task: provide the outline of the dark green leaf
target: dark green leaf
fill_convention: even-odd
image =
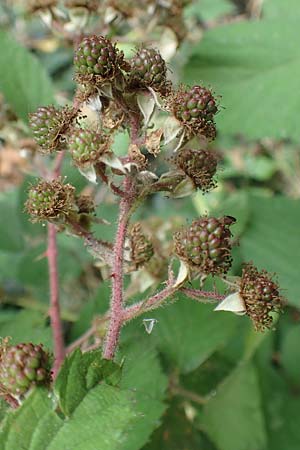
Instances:
[[[120,375],[121,367],[111,361],[103,360],[101,354],[100,350],[84,353],[84,354],[78,349],[65,359],[55,382],[54,389],[59,399],[59,404],[61,409],[66,416],[70,416],[86,395],[89,390],[102,381],[114,385],[118,383],[120,379]]]
[[[17,344],[21,342],[32,342],[36,344],[42,343],[48,348],[52,348],[52,334],[49,326],[46,321],[46,316],[37,311],[22,310],[1,324],[1,337],[11,337],[11,344]]]
[[[53,410],[54,403],[49,394],[38,389],[33,392],[20,408],[8,415],[0,430],[0,450],[96,450],[118,450],[123,441],[127,430],[136,415],[132,408],[132,394],[104,384],[96,387],[90,391],[83,397],[70,417],[65,419],[59,417]]]
[[[171,362],[176,365],[185,373],[193,370],[203,363],[208,357],[218,349],[226,345],[235,328],[237,319],[233,314],[229,314],[217,312],[213,312],[210,305],[204,305],[188,299],[182,295],[178,295],[179,300],[174,304],[157,312],[154,312],[150,315],[158,320],[153,332],[153,336],[156,340],[158,346]]]

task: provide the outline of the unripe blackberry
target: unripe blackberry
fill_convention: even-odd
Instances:
[[[231,246],[232,248],[230,226],[236,220],[226,215],[222,218],[204,217],[194,220],[190,227],[183,229],[174,234],[175,253],[193,269],[205,274],[216,274],[225,273],[229,270],[232,261],[231,254]]]
[[[150,87],[159,92],[165,93],[168,87],[168,83],[166,79],[167,69],[166,63],[159,52],[152,48],[140,48],[135,55],[130,61],[131,66],[129,79],[129,83],[132,88],[141,88]]]
[[[152,243],[149,240],[144,234],[140,223],[135,223],[131,228],[129,232],[129,238],[130,258],[136,269],[142,266],[152,258],[154,252]]]
[[[31,343],[23,343],[13,346],[2,345],[0,349],[0,391],[6,394],[8,394],[19,399],[33,387],[37,385],[48,385],[51,380],[49,354],[43,349],[42,345],[35,345]]]
[[[73,160],[76,166],[92,165],[98,162],[100,157],[108,150],[109,145],[109,141],[108,137],[103,134],[98,133],[92,130],[81,128],[74,130],[70,138],[69,143],[69,147],[71,154]]]
[[[112,79],[119,67],[119,63],[122,56],[110,40],[102,36],[92,35],[94,36],[85,37],[79,45],[75,53],[74,59],[74,63],[76,71],[79,76],[94,76],[108,81]]]
[[[50,153],[55,150],[61,150],[64,142],[64,135],[75,116],[75,112],[71,109],[68,108],[58,109],[51,105],[46,107],[39,107],[35,113],[29,114],[29,124],[36,142],[41,148],[42,152],[46,153]]]
[[[284,303],[279,291],[279,287],[277,283],[272,280],[272,275],[265,270],[259,271],[252,263],[244,264],[241,281],[240,294],[245,303],[246,313],[252,320],[256,330],[262,331],[271,327],[273,320],[271,313],[274,312],[280,312]]]
[[[174,159],[175,165],[181,169],[187,176],[191,178],[196,188],[198,188],[205,192],[206,192],[215,187],[216,184],[213,178],[216,173],[218,161],[216,157],[212,151],[184,148],[178,151]]]
[[[28,198],[25,205],[27,211],[31,216],[33,222],[48,220],[48,221],[61,222],[74,211],[75,199],[74,193],[75,188],[69,184],[63,184],[60,178],[55,180],[49,181],[41,180],[36,186],[32,186],[28,194]]]
[[[170,103],[170,107],[175,117],[185,128],[188,133],[192,135],[201,135],[205,136],[209,139],[215,138],[216,132],[214,121],[214,115],[218,112],[218,107],[216,101],[211,92],[211,91],[203,87],[197,85],[188,90],[179,89],[173,96],[169,102]]]

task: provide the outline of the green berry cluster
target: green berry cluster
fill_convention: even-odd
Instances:
[[[220,274],[225,273],[229,270],[232,261],[231,254],[231,247],[232,247],[230,226],[236,219],[226,216],[221,218],[205,217],[200,218],[193,221],[190,227],[180,230],[174,234],[175,253],[193,269],[204,274]]]
[[[99,158],[109,149],[110,143],[109,138],[102,133],[95,132],[91,129],[77,128],[73,132],[69,140],[69,149],[73,160],[76,166],[80,167],[86,165],[91,165],[99,162]]]
[[[65,218],[73,212],[75,203],[74,192],[75,191],[74,187],[69,184],[63,184],[60,178],[55,180],[49,181],[41,180],[36,186],[32,186],[28,194],[28,198],[25,205],[27,211],[31,216],[33,222],[47,220],[57,222],[63,222]]]
[[[39,107],[36,112],[29,115],[29,124],[36,142],[40,147],[41,153],[50,153],[56,150],[62,150],[65,143],[65,135],[74,119],[76,112],[69,108],[64,108],[60,109],[56,108],[52,105],[44,107]]]
[[[22,343],[14,346],[10,346],[2,345],[0,352],[0,390],[5,394],[9,394],[18,398],[22,397],[27,392],[35,385],[48,385],[51,379],[49,359],[48,353],[43,349],[42,345],[35,345],[31,343]]]

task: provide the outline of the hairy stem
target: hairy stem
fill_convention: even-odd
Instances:
[[[124,295],[123,286],[124,271],[123,267],[124,261],[124,247],[127,230],[129,219],[129,213],[132,201],[129,196],[121,199],[119,218],[114,250],[112,281],[112,292],[110,312],[110,322],[103,353],[103,357],[107,359],[113,359],[117,348],[120,332],[122,325],[123,303],[123,299]],[[125,191],[130,192],[131,188],[131,182],[129,178],[126,178],[124,184]]]
[[[199,290],[191,288],[186,288],[184,287],[180,289],[187,297],[194,299],[202,303],[213,303],[224,300],[226,296],[219,294],[215,292]]]
[[[154,295],[145,300],[139,302],[135,304],[128,306],[123,312],[123,322],[127,322],[140,315],[146,312],[157,308],[169,297],[178,290],[178,287],[174,287],[169,285],[166,288]]]
[[[48,247],[47,252],[50,287],[50,309],[49,313],[50,317],[54,344],[54,355],[55,359],[53,369],[53,377],[55,377],[64,359],[65,353],[64,341],[63,336],[62,323],[60,315],[59,294],[58,267],[57,269],[57,251],[56,228],[54,224],[48,223]]]

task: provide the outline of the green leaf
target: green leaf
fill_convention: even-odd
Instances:
[[[254,264],[271,272],[275,272],[278,276],[279,282],[284,294],[292,305],[300,305],[299,300],[300,296],[299,281],[299,259],[300,237],[298,224],[300,220],[300,216],[299,201],[290,199],[284,196],[266,197],[261,197],[252,195],[249,200],[249,204],[251,213],[251,219],[248,227],[242,236],[240,245],[244,261],[248,261],[252,260]]]
[[[160,350],[165,354],[172,363],[176,365],[185,373],[194,370],[219,348],[223,347],[230,338],[235,328],[238,319],[232,314],[213,312],[210,305],[204,305],[188,299],[182,295],[179,295],[179,300],[171,306],[160,311],[151,313],[151,318],[155,317],[158,321],[152,333]]]
[[[166,407],[163,401],[167,385],[167,378],[163,373],[158,360],[157,353],[149,341],[146,336],[141,336],[141,330],[138,331],[139,338],[133,341],[122,350],[125,359],[122,377],[120,387],[123,389],[127,389],[135,393],[135,407],[138,415],[138,419],[133,428],[128,431],[128,435],[124,443],[119,450],[139,450],[147,441],[150,435],[160,424],[159,420]]]
[[[1,330],[0,328],[1,337],[11,337],[10,344],[17,344],[21,342],[31,342],[37,344],[43,343],[47,348],[52,348],[52,334],[50,328],[46,322],[46,316],[37,311],[23,310],[22,311],[15,313],[14,316],[1,323]]]
[[[12,252],[16,252],[22,250],[24,245],[22,233],[22,229],[20,221],[18,215],[16,214],[17,204],[17,191],[11,191],[0,197],[0,202],[1,216],[2,218],[0,222],[0,250]],[[1,61],[1,55],[0,58]]]
[[[100,385],[88,392],[84,399],[78,406],[69,419],[65,421],[63,425],[49,445],[44,450],[64,450],[68,449],[77,450],[93,450],[97,449],[106,450],[119,450],[125,438],[126,433],[132,421],[135,419],[136,415],[132,408],[131,394],[113,387],[105,385]]]
[[[300,339],[300,329],[298,325],[294,325],[289,328],[283,338],[282,343],[282,349],[281,364],[285,371],[288,375],[292,382],[299,386],[300,386],[300,349],[299,345]]]
[[[285,9],[283,15],[272,19],[267,19],[259,21],[241,22],[215,28],[205,34],[204,38],[193,50],[184,72],[184,81],[191,84],[203,83],[212,87],[218,95],[222,96],[221,105],[226,108],[217,115],[217,126],[220,132],[226,134],[242,134],[249,138],[259,138],[266,137],[299,139],[298,114],[300,99],[298,75],[300,68],[300,48],[297,44],[299,17],[295,14],[286,14]],[[294,8],[299,11],[299,4]]]
[[[48,411],[51,405],[51,401],[47,394],[47,392],[42,389],[36,389],[25,402],[23,406],[7,415],[0,429],[0,450],[11,450],[22,449],[27,450],[32,449],[31,444],[32,437],[36,430],[39,430],[40,423],[43,422],[43,417]],[[57,419],[59,421],[58,416]]]
[[[287,383],[286,377],[282,371],[277,369],[271,364],[272,346],[266,355],[264,348],[260,355],[260,359],[257,364],[259,372],[259,378],[266,421],[268,432],[268,450],[299,450],[300,434],[299,419],[300,399],[298,394]]]
[[[121,370],[120,366],[111,361],[103,360],[101,354],[100,350],[84,353],[84,354],[78,349],[65,359],[55,382],[54,390],[59,400],[59,405],[61,409],[66,416],[70,416],[85,396],[89,390],[102,381],[114,385],[119,382]]]
[[[258,379],[256,371],[251,362],[237,367],[231,374],[217,389],[215,394],[204,407],[203,415],[199,419],[200,426],[204,428],[208,435],[215,444],[219,450],[261,450],[265,449],[267,439],[261,402]]]
[[[97,449],[106,450],[118,450],[124,439],[126,431],[136,415],[132,408],[132,394],[104,384],[96,387],[88,392],[82,399],[70,417],[66,419],[55,414],[53,401],[46,392],[37,389],[29,396],[21,407],[8,415],[0,430],[0,450],[72,450],[93,450]]]
[[[28,117],[28,113],[33,112],[37,107],[54,102],[54,95],[51,82],[47,74],[39,62],[27,49],[23,47],[8,33],[0,31],[0,44],[1,48],[0,61],[0,66],[2,69],[0,77],[0,89],[3,93],[5,98],[11,105],[18,116],[27,123]]]

